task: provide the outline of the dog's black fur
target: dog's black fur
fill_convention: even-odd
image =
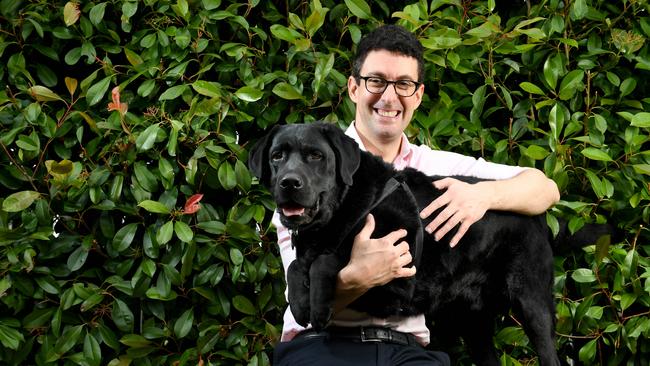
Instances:
[[[408,229],[407,242],[413,243],[417,232],[432,220],[436,213],[422,223],[418,212],[442,193],[433,186],[432,182],[443,177],[431,177],[411,168],[398,171],[377,157],[359,150],[358,145],[336,126],[324,123],[277,126],[252,148],[249,163],[251,170],[271,191],[277,203],[282,223],[293,232],[292,242],[297,252],[297,260],[290,265],[287,275],[290,308],[299,324],[305,326],[310,322],[315,329],[325,328],[331,317],[337,273],[348,263],[354,236],[363,228],[365,212],[382,193],[385,183],[392,177],[407,184],[413,194],[399,188],[372,211],[377,223],[372,237],[380,237],[400,228]],[[512,308],[523,320],[524,328],[538,354],[542,365],[559,365],[554,339],[555,311],[552,292],[553,276],[553,257],[550,242],[551,237],[543,216],[526,216],[508,212],[488,211],[481,220],[473,224],[455,249],[448,246],[453,231],[437,243],[432,236],[425,233],[423,251],[415,277],[394,280],[383,286],[373,288],[351,304],[350,308],[383,318],[393,315],[427,314],[440,326],[456,329],[464,339],[476,363],[483,365],[500,364],[493,346],[494,318]],[[454,177],[469,183],[479,182],[478,178]]]

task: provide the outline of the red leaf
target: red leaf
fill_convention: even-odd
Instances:
[[[187,200],[184,207],[184,214],[193,214],[197,212],[201,207],[199,203],[203,197],[203,194],[195,194],[190,197]]]
[[[117,86],[112,89],[112,102],[108,104],[108,111],[119,111],[121,115],[123,115],[127,113],[128,107],[127,103],[121,103],[120,98],[120,93],[119,86]]]

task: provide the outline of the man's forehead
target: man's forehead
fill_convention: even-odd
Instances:
[[[416,58],[399,53],[382,49],[380,50],[371,50],[366,56],[360,70],[363,76],[377,76],[386,78],[405,79],[411,79],[418,76],[418,62]]]

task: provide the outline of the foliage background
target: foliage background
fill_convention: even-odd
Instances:
[[[283,275],[270,222],[272,202],[246,169],[247,149],[270,125],[324,119],[345,127],[352,119],[354,109],[345,92],[351,57],[360,36],[380,23],[400,23],[415,32],[427,50],[426,96],[408,133],[414,141],[503,163],[538,167],[559,184],[564,200],[547,214],[549,225],[557,231],[556,217],[565,217],[573,230],[588,222],[610,222],[623,234],[559,254],[556,260],[557,346],[564,361],[585,364],[650,364],[650,267],[647,223],[650,215],[650,100],[648,96],[650,18],[647,0],[541,0],[514,5],[507,1],[395,1],[119,0],[85,2],[0,0],[0,364],[156,365],[161,364],[266,365],[278,336],[284,307]],[[495,340],[505,364],[530,364],[536,360],[516,317],[502,318]],[[106,110],[115,86],[128,109]],[[201,209],[193,214],[187,199],[202,193]],[[450,350],[463,365],[468,363],[460,348]]]

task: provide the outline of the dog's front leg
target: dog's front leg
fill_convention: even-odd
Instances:
[[[304,327],[307,327],[310,317],[310,309],[309,274],[308,267],[304,265],[298,260],[294,260],[290,265],[287,272],[288,298],[290,308],[297,323]]]
[[[341,266],[339,259],[333,254],[326,254],[318,257],[312,264],[309,273],[311,286],[310,287],[311,323],[314,329],[319,330],[325,328],[332,315],[335,295],[337,276]]]

